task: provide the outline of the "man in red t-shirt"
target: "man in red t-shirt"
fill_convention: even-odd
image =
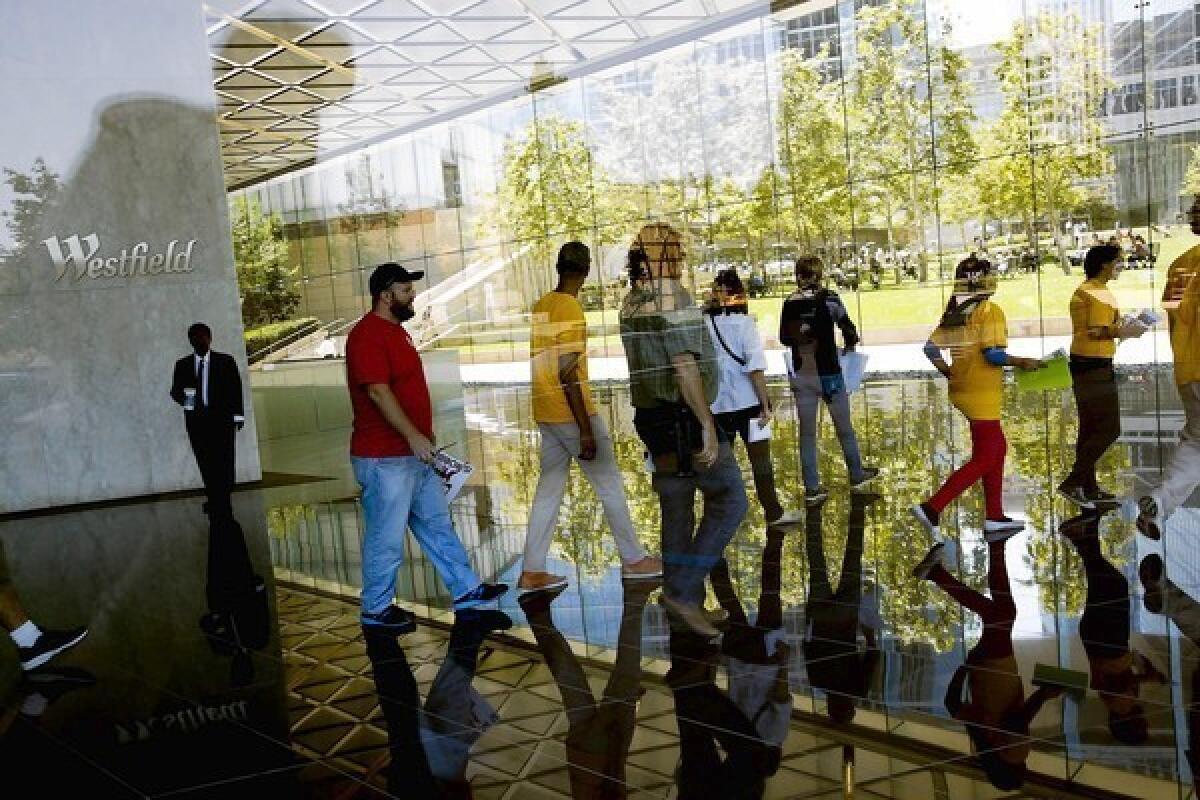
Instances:
[[[346,343],[347,379],[354,417],[350,460],[361,488],[365,528],[362,550],[362,623],[367,629],[400,634],[415,630],[415,615],[394,605],[396,574],[405,557],[405,527],[409,527],[454,598],[456,612],[475,608],[507,592],[507,585],[482,583],[470,565],[469,558],[452,525],[442,481],[431,466],[435,453],[431,403],[420,357],[402,323],[413,317],[414,281],[422,279],[424,272],[410,272],[394,262],[377,266],[369,280],[373,308],[352,328]]]

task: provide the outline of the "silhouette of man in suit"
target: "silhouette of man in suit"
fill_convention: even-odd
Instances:
[[[237,363],[231,355],[211,350],[212,332],[206,324],[197,322],[188,328],[188,338],[195,352],[175,362],[171,396],[184,410],[186,428],[191,447],[201,474],[208,500],[205,506],[206,513],[227,516],[232,514],[230,497],[235,481],[235,434],[244,426],[244,407],[241,380]]]

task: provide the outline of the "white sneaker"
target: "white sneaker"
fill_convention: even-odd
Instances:
[[[984,537],[987,542],[995,542],[1004,541],[1025,529],[1024,521],[1006,518],[1002,520],[985,520],[983,528]]]
[[[922,504],[916,504],[909,509],[912,514],[930,533],[936,539],[940,536],[938,522],[928,516],[925,511]]]

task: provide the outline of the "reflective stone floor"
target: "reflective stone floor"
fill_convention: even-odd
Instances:
[[[984,631],[977,616],[909,573],[930,545],[905,512],[962,458],[963,429],[935,385],[919,380],[872,384],[854,406],[868,458],[886,470],[880,497],[869,505],[850,502],[833,439],[822,439],[822,470],[835,493],[806,526],[781,537],[767,532],[755,502],[713,585],[708,605],[728,610],[735,622],[715,646],[673,632],[653,586],[622,585],[597,501],[583,481],[573,478],[550,568],[572,575],[572,587],[555,599],[504,597],[495,616],[455,621],[441,586],[418,551],[401,572],[400,595],[427,620],[415,635],[364,641],[356,616],[361,522],[345,458],[346,430],[321,409],[337,398],[307,387],[254,396],[259,419],[311,406],[316,425],[286,429],[261,444],[265,468],[314,478],[235,495],[236,527],[210,528],[195,497],[2,519],[0,542],[19,601],[44,629],[89,625],[88,639],[35,672],[21,674],[11,644],[0,645],[0,755],[12,775],[35,773],[47,798],[85,789],[92,797],[686,797],[845,797],[849,782],[856,797],[1192,797],[1189,718],[1197,648],[1167,616],[1146,611],[1136,569],[1144,555],[1160,552],[1180,593],[1169,608],[1188,629],[1186,594],[1198,595],[1195,553],[1200,515],[1193,506],[1173,517],[1161,546],[1136,535],[1124,508],[1100,520],[1092,545],[1057,532],[1069,511],[1049,494],[1074,434],[1069,399],[1010,396],[1007,508],[1028,518],[1029,529],[1008,542],[1006,558],[1017,614],[1012,645],[1026,695],[1039,664],[1087,674],[1100,654],[1112,655],[1113,691],[1066,694],[1048,701],[1028,726],[1032,749],[1023,788],[1006,792],[989,785],[963,729],[942,702],[951,678]],[[478,571],[514,581],[537,469],[537,445],[523,388],[489,388],[447,393],[439,404],[439,437],[478,468],[453,510]],[[1106,484],[1124,494],[1151,480],[1181,418],[1161,374],[1131,375],[1122,386],[1125,436],[1103,464]],[[620,387],[600,392],[624,469],[635,520],[647,545],[657,550],[657,510]],[[946,523],[953,536],[952,571],[970,586],[984,587],[989,556],[977,528],[981,499],[973,492]],[[775,445],[781,493],[796,501],[795,431],[784,396]],[[775,613],[783,621],[774,658],[761,657],[762,632],[736,621]],[[1113,703],[1141,707],[1145,738],[1109,724]],[[822,593],[823,561],[836,595]]]

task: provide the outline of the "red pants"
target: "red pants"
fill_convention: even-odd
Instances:
[[[1002,493],[1003,471],[1007,448],[1007,443],[999,420],[970,421],[972,445],[971,458],[950,476],[928,503],[938,513],[978,481],[982,480],[985,498],[987,519],[998,519],[1003,516]]]

